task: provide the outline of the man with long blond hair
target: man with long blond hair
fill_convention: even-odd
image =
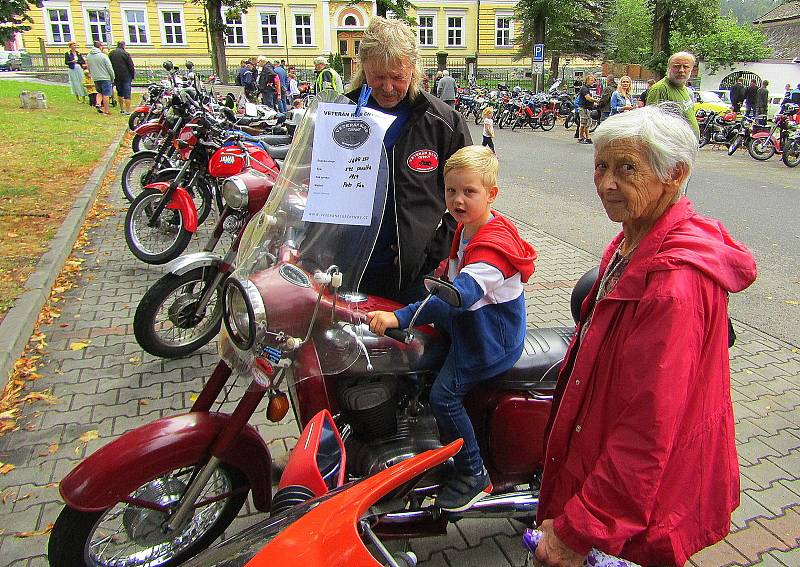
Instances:
[[[418,64],[419,56],[416,33],[403,21],[374,17],[365,31],[359,49],[358,68],[353,77],[348,97],[354,101],[358,100],[362,85],[366,83],[373,91],[366,106],[396,117],[383,140],[390,164],[388,193],[379,235],[359,290],[408,303],[415,301],[425,294],[422,277],[431,272],[447,254],[456,222],[447,211],[444,198],[444,165],[448,158],[460,148],[471,144],[471,137],[465,121],[459,113],[435,96],[421,89],[422,72]]]

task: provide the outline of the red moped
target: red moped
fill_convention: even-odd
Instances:
[[[264,207],[247,225],[239,247],[236,269],[223,288],[223,331],[218,339],[221,358],[189,413],[160,419],[123,435],[90,456],[63,479],[59,488],[66,505],[52,531],[49,554],[53,567],[89,565],[176,565],[210,544],[233,519],[251,490],[255,508],[268,513],[274,505],[271,489],[271,457],[266,443],[248,422],[265,396],[268,419],[279,422],[292,406],[297,423],[305,429],[323,409],[331,413],[348,459],[337,473],[351,480],[363,479],[441,445],[427,396],[449,348],[447,337],[429,325],[377,337],[369,331],[366,312],[399,308],[395,302],[358,292],[359,282],[378,234],[387,192],[388,165],[383,154],[370,222],[367,226],[310,222],[303,219],[308,189],[317,101],[296,133],[294,145]],[[461,517],[534,518],[538,503],[538,474],[541,468],[544,429],[550,412],[555,381],[574,330],[566,328],[528,330],[523,356],[514,368],[475,389],[465,400],[495,492],[459,515],[447,515],[433,505],[433,499],[452,465],[439,467],[405,487],[406,496],[385,509],[373,530],[383,536],[405,538],[446,533],[448,522]],[[247,386],[232,413],[211,410],[233,376]],[[430,278],[429,290],[455,305],[461,299],[450,285]],[[581,294],[574,294],[573,303],[580,304]]]

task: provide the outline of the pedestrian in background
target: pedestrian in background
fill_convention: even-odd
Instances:
[[[342,94],[344,90],[343,83],[341,77],[336,70],[329,66],[329,61],[325,56],[319,56],[314,61],[315,69],[314,94],[318,94],[327,89],[333,89],[337,94]]]
[[[96,105],[99,112],[105,115],[110,115],[109,108],[109,100],[112,95],[112,84],[115,78],[114,70],[108,56],[103,51],[104,44],[100,41],[95,41],[93,47],[89,52],[86,58],[88,70],[93,80],[100,98]]]
[[[495,132],[493,124],[493,108],[490,106],[484,109],[482,113],[483,119],[483,137],[482,146],[488,146],[492,151],[496,153],[493,140],[495,136]]]
[[[289,87],[289,80],[288,73],[279,60],[275,60],[273,66],[274,71],[278,76],[280,83],[280,91],[277,95],[278,110],[285,113],[287,111]]]
[[[592,144],[589,130],[590,130],[591,113],[599,99],[592,96],[592,92],[596,93],[595,84],[595,77],[592,73],[586,76],[586,83],[580,88],[578,100],[580,105],[579,118],[580,122],[579,129],[579,137],[578,142],[584,144]]]
[[[85,64],[85,58],[78,52],[77,45],[74,41],[68,43],[69,49],[65,54],[65,64],[69,69],[68,74],[70,87],[72,94],[76,96],[76,101],[81,102],[85,99],[87,92],[83,84],[84,78],[83,67]]]
[[[622,76],[620,80],[619,85],[612,94],[610,103],[611,111],[610,110],[611,115],[630,110],[635,108],[631,92],[632,79],[628,76]]]
[[[647,106],[656,105],[665,102],[671,102],[675,104],[695,132],[698,139],[700,135],[699,126],[697,122],[693,108],[693,101],[691,93],[686,85],[689,80],[696,62],[695,56],[688,52],[678,52],[669,57],[667,68],[667,76],[656,82],[649,90],[646,101]]]
[[[749,86],[745,90],[745,116],[755,117],[756,113],[756,101],[758,88],[756,79],[751,79]]]
[[[617,88],[617,84],[613,75],[609,75],[605,86],[603,87],[601,96],[598,104],[598,108],[600,112],[600,120],[601,122],[607,118],[612,114],[611,107],[611,99]]]
[[[456,83],[454,78],[450,76],[449,71],[445,69],[442,72],[442,77],[439,81],[437,87],[437,96],[443,101],[452,107],[455,105],[456,93]]]
[[[97,91],[93,80],[85,64],[81,70],[83,77],[83,85],[88,97],[88,102],[91,107],[97,108]]]
[[[756,93],[756,115],[761,125],[766,125],[767,113],[767,109],[769,97],[769,80],[764,80]]]
[[[258,89],[262,99],[262,104],[274,109],[276,108],[275,94],[276,95],[275,83],[277,76],[267,58],[263,56],[258,56],[259,69],[258,78]]]
[[[300,92],[298,84],[297,75],[293,72],[288,73],[289,81],[289,94],[292,101],[293,102],[300,96]]]
[[[741,110],[741,106],[745,99],[745,88],[742,79],[737,79],[735,84],[730,90],[730,95],[733,111],[738,114]]]
[[[655,84],[655,80],[651,79],[647,79],[647,86],[645,90],[639,95],[639,102],[638,107],[642,107],[646,106],[647,102],[647,97],[649,93],[650,88]]]
[[[117,47],[108,56],[114,70],[115,77],[114,83],[120,103],[120,113],[125,114],[129,114],[131,105],[131,90],[132,82],[135,77],[135,67],[132,58],[125,49],[125,41],[119,41]]]

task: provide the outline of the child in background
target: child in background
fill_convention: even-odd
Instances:
[[[84,65],[83,69],[84,77],[84,81],[83,83],[88,95],[89,103],[91,107],[95,108],[97,104],[97,91],[94,82],[91,77],[87,68]]]
[[[533,273],[536,253],[533,247],[522,239],[511,221],[490,208],[498,193],[497,178],[499,163],[494,153],[485,147],[473,145],[459,149],[446,162],[444,172],[446,206],[458,223],[452,243],[450,256],[441,263],[435,274],[452,282],[461,294],[461,306],[456,309],[434,295],[418,315],[416,324],[434,323],[451,336],[451,345],[446,359],[431,389],[429,400],[444,443],[463,437],[465,445],[454,458],[456,473],[443,487],[435,502],[443,510],[456,513],[465,510],[492,491],[493,487],[482,460],[476,436],[463,404],[464,397],[478,383],[492,378],[510,369],[521,356],[526,329],[526,316],[523,286]],[[376,311],[368,313],[370,329],[381,336],[390,328],[406,328],[422,302],[418,302],[392,312]]]
[[[488,146],[496,154],[493,139],[495,135],[492,116],[494,111],[493,107],[489,106],[483,110],[482,114],[483,118],[483,139],[482,146]]]

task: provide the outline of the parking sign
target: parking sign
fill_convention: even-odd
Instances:
[[[544,44],[535,44],[533,51],[533,62],[544,62]]]

